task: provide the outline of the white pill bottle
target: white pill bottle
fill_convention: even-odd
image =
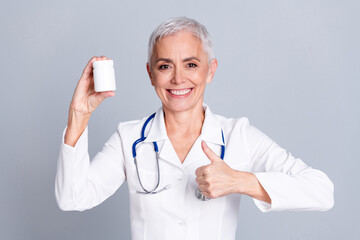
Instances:
[[[116,90],[115,74],[113,60],[101,60],[97,61],[93,61],[93,72],[94,80],[95,92],[114,91]]]

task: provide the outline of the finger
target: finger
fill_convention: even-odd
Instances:
[[[197,188],[202,192],[209,192],[209,188],[208,190],[209,185],[205,184],[198,184]]]
[[[210,174],[210,172],[209,165],[204,165],[206,166],[199,167],[195,172],[196,176],[206,177],[206,176]]]
[[[209,159],[212,163],[217,161],[221,161],[221,157],[220,159],[208,146],[205,142],[206,141],[202,141],[202,148],[205,154]]]
[[[207,185],[208,183],[203,176],[199,176],[198,178],[197,176],[195,180],[198,185]]]
[[[199,188],[200,192],[201,190],[202,195],[204,195],[205,197],[212,198],[210,196],[210,192],[206,191],[206,189],[202,190]]]
[[[101,58],[99,59],[104,60],[108,60],[110,59],[103,55],[99,57]]]
[[[91,70],[92,68],[92,63],[98,59],[100,57],[94,56],[88,61],[88,62],[85,68],[84,69],[84,73],[88,73],[90,69]]]
[[[197,168],[195,172],[196,176],[203,176],[205,174],[204,170],[205,166],[204,166]]]
[[[107,98],[115,95],[115,92],[111,91],[107,91],[103,92],[99,92],[95,94],[98,96],[96,96],[99,102],[101,102],[105,99]]]
[[[102,93],[104,94],[106,98],[109,97],[111,97],[115,95],[115,91],[106,91]]]
[[[102,55],[99,57],[103,60],[110,60],[112,59],[105,56],[106,55]]]
[[[93,66],[93,62],[98,60],[101,58],[97,56],[93,56],[88,62],[83,71],[83,73],[81,79],[88,79],[88,78],[92,72]]]

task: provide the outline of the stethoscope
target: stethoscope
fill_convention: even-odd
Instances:
[[[156,142],[157,141],[152,142],[154,147],[154,150],[156,154],[157,174],[157,182],[155,186],[152,190],[147,190],[143,185],[140,177],[136,156],[136,147],[139,143],[143,142],[146,138],[145,135],[145,131],[148,124],[155,116],[156,113],[153,113],[152,115],[148,117],[143,126],[141,132],[141,137],[134,142],[132,146],[132,152],[136,169],[138,180],[143,191],[137,191],[137,193],[144,194],[155,194],[161,192],[170,188],[172,186],[168,185],[159,190],[156,189],[158,188],[160,181],[160,176],[159,159],[158,146]],[[195,196],[199,199],[203,201],[204,201],[211,199],[203,195],[199,189],[197,188],[195,192]],[[225,143],[224,138],[223,131],[221,130],[223,145],[221,145],[221,152],[220,157],[223,161],[224,158],[225,152]]]

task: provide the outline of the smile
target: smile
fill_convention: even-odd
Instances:
[[[186,89],[168,89],[167,91],[173,95],[180,96],[184,96],[188,94],[192,91],[193,88],[188,88]]]

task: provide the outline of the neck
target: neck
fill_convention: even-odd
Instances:
[[[165,125],[167,132],[168,136],[180,135],[184,135],[188,136],[194,134],[198,136],[200,135],[204,119],[205,119],[205,113],[202,107],[202,103],[193,108],[186,111],[176,112],[167,109],[163,106],[164,114]]]

